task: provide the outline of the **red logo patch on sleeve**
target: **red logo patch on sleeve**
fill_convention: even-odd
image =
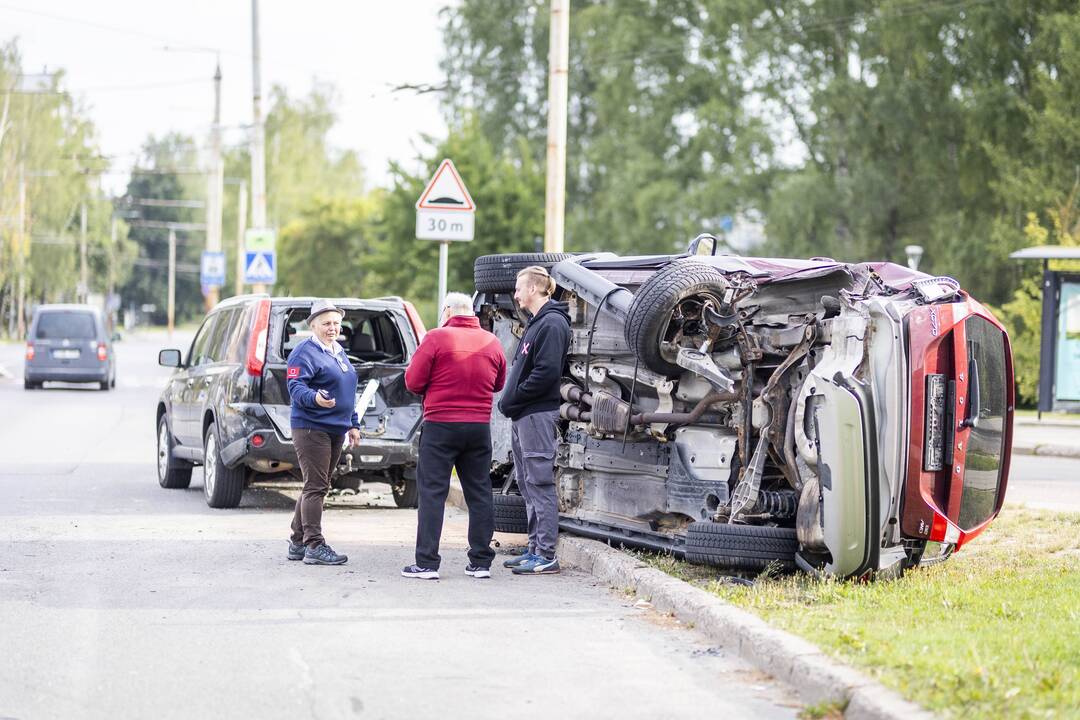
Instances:
[[[300,375],[300,367],[288,367],[287,372],[287,378],[289,379],[298,378]]]

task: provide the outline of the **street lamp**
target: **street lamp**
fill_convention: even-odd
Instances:
[[[906,245],[904,249],[906,254],[908,267],[913,270],[918,270],[918,266],[924,251],[922,245]]]

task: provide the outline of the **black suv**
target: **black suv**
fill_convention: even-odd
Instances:
[[[286,370],[289,352],[312,334],[305,323],[314,298],[271,298],[261,294],[227,299],[212,310],[201,325],[185,358],[177,348],[159,352],[160,365],[177,368],[159,399],[156,415],[158,483],[164,488],[187,488],[194,465],[204,465],[204,497],[211,508],[237,507],[244,487],[254,480],[301,476],[291,436]],[[424,333],[424,325],[412,304],[397,297],[374,299],[337,299],[332,302],[344,311],[340,341],[358,372],[357,407],[363,439],[360,446],[343,452],[333,480],[334,487],[357,489],[363,481],[388,482],[398,507],[416,506],[415,464],[422,411],[420,399],[406,390],[403,374]]]

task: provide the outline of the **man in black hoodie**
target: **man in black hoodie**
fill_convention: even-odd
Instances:
[[[499,405],[500,412],[512,420],[512,449],[517,483],[526,504],[530,545],[524,554],[503,563],[519,575],[553,574],[560,571],[556,551],[559,517],[557,493],[554,478],[554,465],[561,380],[570,342],[568,304],[551,300],[556,284],[543,267],[531,266],[518,273],[514,297],[519,306],[532,315],[519,344]]]

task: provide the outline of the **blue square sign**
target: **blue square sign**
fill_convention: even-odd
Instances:
[[[245,284],[272,284],[276,282],[276,251],[245,251],[244,280]]]
[[[201,259],[201,274],[200,281],[202,286],[209,287],[219,287],[224,285],[226,264],[224,252],[203,251]]]

